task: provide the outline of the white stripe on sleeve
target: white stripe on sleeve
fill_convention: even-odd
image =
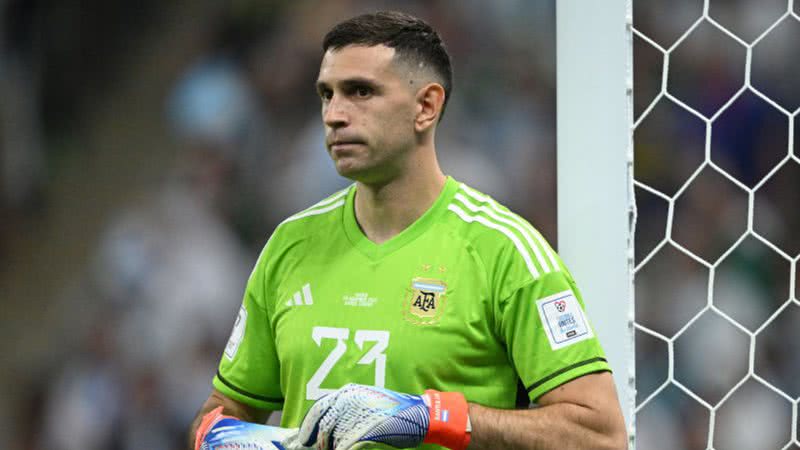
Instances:
[[[521,241],[507,228],[497,224],[481,216],[471,216],[458,206],[454,204],[449,204],[448,209],[453,212],[466,222],[470,223],[477,222],[489,228],[499,231],[509,238],[512,241],[525,262],[530,272],[534,279],[539,279],[539,273],[532,261],[529,253]]]

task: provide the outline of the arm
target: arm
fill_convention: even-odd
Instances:
[[[583,376],[566,383],[541,396],[539,400],[540,408],[525,410],[498,410],[474,404],[469,404],[469,414],[472,427],[472,436],[468,450],[486,450],[499,448],[517,450],[583,449],[614,450],[627,449],[627,435],[612,376],[608,371]]]
[[[500,410],[467,403],[460,393],[428,390],[424,396],[404,394],[378,387],[350,384],[318,400],[307,413],[300,428],[298,440],[305,447],[348,449],[358,448],[365,442],[387,444],[396,448],[415,448],[424,443],[432,443],[456,450],[492,450],[500,448],[514,450],[618,450],[627,449],[627,435],[611,375],[607,371],[584,375],[555,388],[540,397],[540,407],[532,410]],[[471,424],[471,433],[467,433],[467,413]]]
[[[223,414],[232,416],[247,422],[263,424],[269,417],[271,411],[258,409],[237,401],[226,396],[214,388],[211,394],[199,411],[192,423],[187,438],[187,449],[194,450],[195,446],[195,436],[203,416],[215,408],[223,406]]]

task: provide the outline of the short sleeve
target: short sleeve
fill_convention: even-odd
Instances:
[[[586,316],[584,302],[574,280],[562,265],[561,270],[547,273],[515,290],[500,305],[499,331],[502,335],[513,363],[531,401],[535,401],[543,394],[571,380],[590,373],[610,370],[602,348]]]
[[[284,401],[280,381],[280,367],[268,313],[265,304],[269,294],[266,271],[268,244],[258,261],[248,281],[243,300],[230,337],[222,356],[217,373],[213,381],[214,387],[228,397],[256,408],[275,410],[281,409]]]

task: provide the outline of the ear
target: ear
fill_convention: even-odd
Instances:
[[[415,129],[419,133],[427,130],[436,124],[441,114],[445,98],[445,92],[443,87],[437,83],[429,83],[417,91],[416,98],[416,106]]]

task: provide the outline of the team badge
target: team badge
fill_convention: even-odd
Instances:
[[[416,278],[412,280],[405,306],[404,313],[406,320],[419,325],[433,325],[438,323],[442,315],[445,305],[446,284],[440,280],[424,278]]]

